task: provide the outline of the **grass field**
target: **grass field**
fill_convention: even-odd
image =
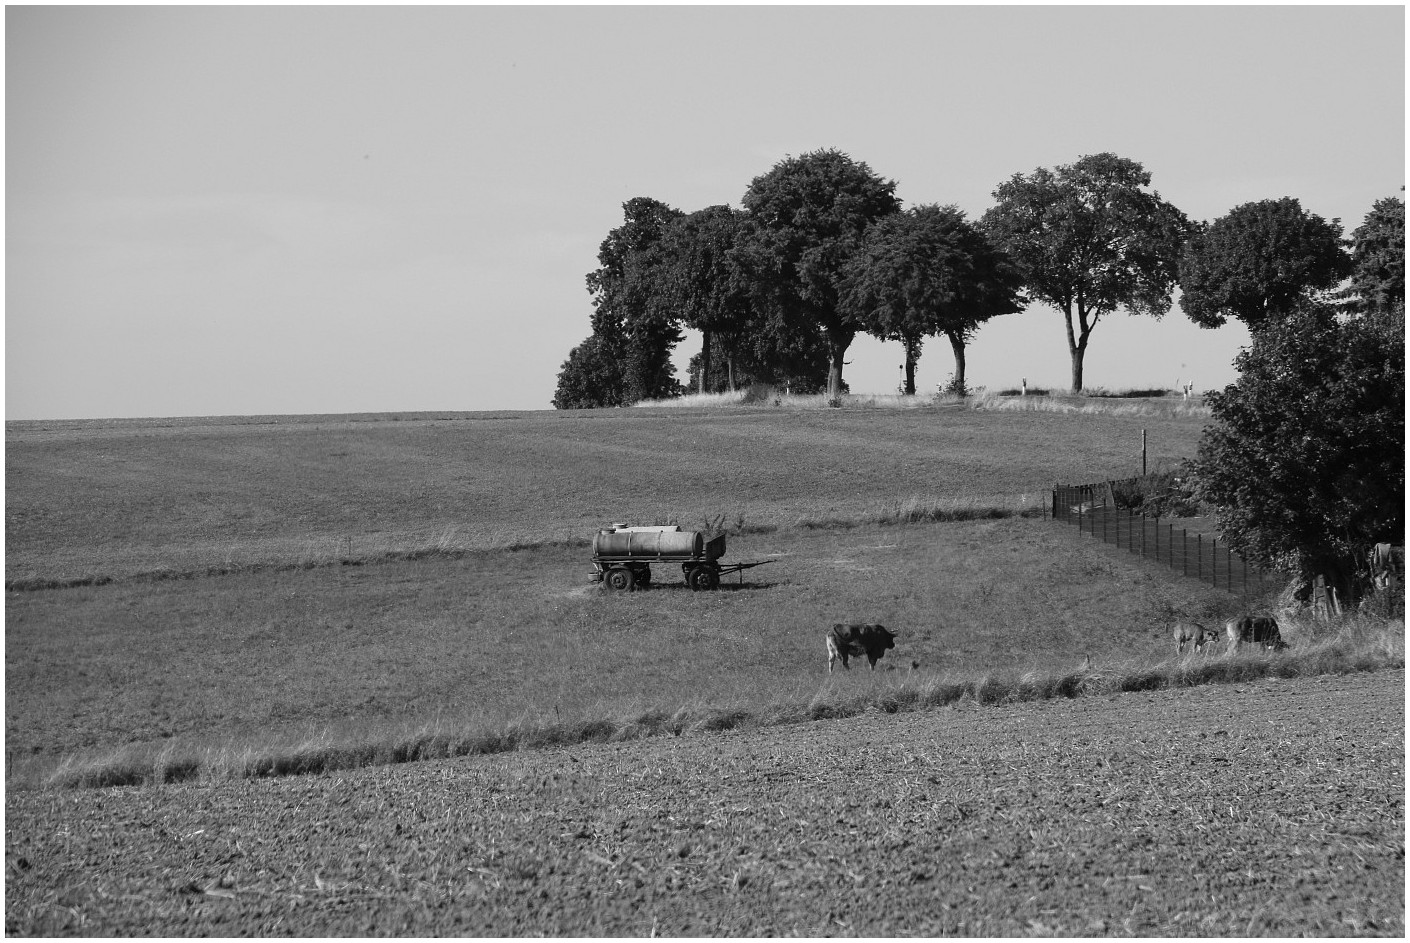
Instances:
[[[1151,468],[1193,455],[1203,420],[1165,408],[1161,416],[931,408],[787,409],[761,408],[647,409],[496,414],[6,423],[6,585],[44,580],[66,582],[335,558],[365,559],[419,549],[484,549],[582,539],[611,520],[696,522],[717,515],[750,526],[786,526],[808,521],[874,520],[912,499],[1013,502],[1026,493],[1036,502],[1056,481],[1079,482],[1138,474],[1142,428],[1147,430]]]
[[[699,409],[552,414],[7,424],[6,693],[8,782],[81,781],[97,768],[142,781],[183,769],[230,776],[279,756],[380,751],[391,758],[408,743],[560,729],[568,736],[625,736],[720,718],[783,719],[808,706],[906,698],[987,677],[996,691],[1020,692],[1023,677],[1063,677],[1090,653],[1099,678],[1175,670],[1166,626],[1176,616],[1217,619],[1240,601],[1019,510],[1040,505],[1044,484],[1130,475],[1146,427],[1157,463],[1191,455],[1199,432],[1197,418],[936,409]],[[715,594],[692,594],[668,571],[651,592],[615,597],[588,584],[588,536],[608,520],[697,522],[708,518],[734,528],[726,561],[775,560]],[[834,621],[881,621],[901,636],[879,671],[826,675],[822,633]],[[999,519],[913,524],[938,507],[1007,508]],[[420,559],[385,558],[421,550]]]

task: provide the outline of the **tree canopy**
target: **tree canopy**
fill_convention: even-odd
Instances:
[[[719,349],[727,361],[727,375],[733,385],[733,367],[744,336],[751,330],[754,311],[752,300],[753,282],[742,259],[741,246],[749,237],[750,220],[744,212],[719,204],[683,216],[667,227],[661,247],[658,286],[659,294],[686,326],[702,332],[702,365],[698,373],[699,392],[707,392],[707,385],[714,372],[711,361],[714,350]]]
[[[570,351],[568,358],[561,366],[552,405],[557,409],[577,409],[623,406],[623,383],[618,351],[601,335],[594,333]]]
[[[822,150],[783,160],[752,181],[741,202],[756,225],[749,253],[759,289],[755,301],[768,310],[764,321],[774,334],[821,333],[829,355],[828,393],[833,397],[840,393],[845,352],[861,326],[839,306],[843,266],[860,245],[868,225],[899,210],[895,181],[882,179],[866,165],[837,150]]]
[[[998,203],[980,220],[985,229],[1019,266],[1028,294],[1060,310],[1066,321],[1073,392],[1083,389],[1083,359],[1093,330],[1102,317],[1121,308],[1159,318],[1170,308],[1181,248],[1192,226],[1183,213],[1148,188],[1152,177],[1139,162],[1102,152],[1050,170],[1041,167],[1028,176],[1016,174],[992,193]]]
[[[1160,318],[1169,310],[1177,281],[1183,310],[1197,323],[1212,328],[1235,316],[1258,330],[1314,302],[1334,302],[1344,314],[1404,310],[1404,203],[1395,197],[1378,201],[1343,249],[1340,222],[1306,213],[1292,197],[1242,205],[1210,224],[1194,224],[1150,187],[1151,175],[1136,161],[1108,153],[1085,156],[1071,164],[1014,175],[994,189],[995,204],[974,224],[957,207],[926,204],[901,212],[895,184],[836,148],[786,158],[750,182],[739,209],[720,204],[687,214],[649,196],[623,203],[623,221],[600,244],[597,268],[586,276],[592,303],[592,334],[564,361],[554,405],[618,405],[679,394],[671,353],[689,327],[704,335],[689,375],[702,392],[751,381],[786,386],[796,392],[842,393],[844,358],[858,331],[901,343],[905,352],[905,390],[915,390],[915,366],[926,336],[946,335],[957,363],[951,385],[965,389],[966,347],[983,321],[1036,301],[1056,307],[1065,321],[1073,392],[1082,392],[1084,359],[1094,327],[1115,310]]]
[[[668,227],[684,213],[652,198],[638,197],[623,203],[624,223],[611,231],[600,246],[598,257],[601,266],[586,277],[594,306],[593,332],[604,339],[604,349],[616,351],[620,359],[622,388],[619,400],[626,403],[675,395],[678,389],[670,356],[673,348],[682,338],[677,317],[657,289],[662,245]]]
[[[905,393],[915,395],[915,363],[924,337],[943,334],[950,340],[955,356],[954,386],[965,389],[965,344],[981,324],[994,316],[1021,311],[1018,270],[957,207],[930,204],[881,218],[868,229],[862,245],[845,266],[841,307],[869,332],[880,339],[901,341],[906,352]]]
[[[1350,260],[1341,245],[1341,227],[1338,220],[1327,221],[1302,209],[1297,199],[1288,197],[1243,204],[1206,227],[1201,227],[1187,242],[1180,263],[1181,308],[1194,323],[1207,328],[1221,327],[1231,316],[1243,321],[1252,331],[1287,314],[1311,298],[1315,292],[1330,289],[1350,273]]]
[[[1396,311],[1339,319],[1328,306],[1305,304],[1283,317],[1266,323],[1235,361],[1241,375],[1236,383],[1207,397],[1213,418],[1200,443],[1195,469],[1199,497],[1219,507],[1220,532],[1233,549],[1254,562],[1297,571],[1306,583],[1320,574],[1344,604],[1354,605],[1363,591],[1366,554],[1375,543],[1404,541],[1404,317]]]
[[[1405,298],[1405,207],[1403,201],[1395,197],[1387,197],[1376,202],[1362,224],[1351,233],[1352,274],[1348,292],[1356,299],[1354,307],[1360,310],[1403,310]]]

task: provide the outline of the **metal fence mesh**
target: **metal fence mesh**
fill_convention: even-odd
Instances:
[[[1078,527],[1081,532],[1169,566],[1183,575],[1236,595],[1257,596],[1280,590],[1287,578],[1245,562],[1240,556],[1219,545],[1217,538],[1200,534],[1190,534],[1186,529],[1115,506],[1113,492],[1118,486],[1137,483],[1140,479],[1054,487],[1052,494],[1052,518]]]

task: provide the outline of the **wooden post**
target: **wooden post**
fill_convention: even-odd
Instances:
[[[1144,477],[1147,473],[1147,431],[1143,427],[1142,432],[1142,476]]]

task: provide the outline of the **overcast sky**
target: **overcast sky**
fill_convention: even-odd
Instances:
[[[954,203],[977,219],[1003,179],[1107,150],[1144,163],[1161,195],[1195,219],[1211,220],[1246,202],[1292,195],[1308,210],[1355,229],[1378,198],[1397,195],[1405,181],[1404,7],[300,7],[13,7],[6,7],[6,415],[8,419],[549,408],[560,363],[590,331],[586,277],[625,200],[648,195],[686,211],[740,200],[751,180],[787,156],[836,147],[894,181],[903,203]],[[1161,321],[1118,314],[1097,326],[1086,361],[1088,387],[1224,386],[1247,335],[1239,326],[1200,331],[1176,307]],[[984,326],[968,350],[970,384],[1067,386],[1070,366],[1061,316],[1040,306]],[[858,338],[844,375],[855,392],[893,392],[899,379],[901,345]],[[954,370],[948,343],[930,341],[921,358],[917,384],[929,392]],[[689,334],[676,359],[683,365],[700,343]]]

